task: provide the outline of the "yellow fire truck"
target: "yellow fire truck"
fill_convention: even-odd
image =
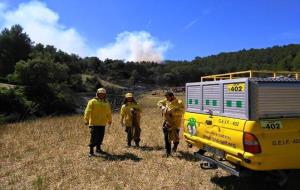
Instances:
[[[242,72],[231,73],[202,77],[201,82],[189,83],[186,84],[186,111],[184,115],[184,130],[183,135],[186,141],[189,145],[198,147],[199,151],[194,154],[195,156],[206,162],[201,167],[209,167],[213,166],[222,168],[237,176],[241,175],[243,171],[251,170],[258,171],[270,171],[292,169],[300,169],[300,72],[291,72],[283,71],[279,72],[267,71],[246,71]]]

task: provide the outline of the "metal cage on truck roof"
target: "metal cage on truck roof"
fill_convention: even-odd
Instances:
[[[188,112],[201,113],[207,113],[207,110],[214,115],[244,119],[250,120],[254,120],[262,118],[291,117],[300,116],[300,80],[296,79],[299,73],[294,72],[292,74],[294,78],[279,77],[263,78],[244,78],[223,80],[189,83],[186,84],[186,109]],[[235,76],[232,72],[230,76]],[[213,75],[217,77],[222,75]]]
[[[247,71],[235,72],[229,73],[212,75],[201,77],[201,82],[206,81],[213,81],[220,80],[233,79],[245,77],[250,78],[256,77],[257,78],[261,78],[272,77],[274,78],[282,76],[283,77],[287,77],[291,78],[300,79],[300,71],[275,71],[263,70],[259,71],[255,70],[249,70]]]

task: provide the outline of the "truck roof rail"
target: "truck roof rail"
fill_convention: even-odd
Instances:
[[[229,73],[212,75],[205,76],[201,77],[201,82],[205,81],[209,81],[224,80],[228,79],[247,78],[255,78],[253,77],[262,78],[273,78],[284,77],[289,78],[300,79],[300,71],[280,71],[262,70],[250,70],[246,71],[234,72]]]

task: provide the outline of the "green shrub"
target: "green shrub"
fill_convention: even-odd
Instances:
[[[33,106],[33,102],[27,100],[22,89],[20,88],[8,89],[4,88],[0,88],[0,115],[2,115],[0,119],[3,122],[11,122],[24,119],[29,116],[30,110]]]

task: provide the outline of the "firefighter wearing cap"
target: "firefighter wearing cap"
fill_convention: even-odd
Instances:
[[[127,144],[129,148],[131,145],[131,141],[134,140],[137,148],[138,146],[139,148],[140,138],[141,129],[140,126],[141,110],[140,106],[133,97],[133,93],[127,93],[122,104],[120,114],[121,120],[120,122],[122,127],[125,127],[125,131],[127,132]]]
[[[166,156],[169,156],[171,153],[171,144],[173,141],[173,152],[176,152],[179,142],[179,134],[182,117],[182,116],[184,112],[184,103],[180,100],[176,98],[172,92],[166,92],[165,95],[166,98],[158,102],[157,105],[162,109],[162,113],[164,118],[163,126],[164,140],[165,142]]]
[[[89,145],[90,149],[89,156],[93,156],[99,154],[104,153],[101,148],[101,144],[102,144],[105,132],[105,127],[106,125],[110,126],[112,122],[112,118],[111,107],[109,103],[106,99],[106,90],[103,88],[99,88],[96,93],[96,97],[90,100],[89,101],[85,110],[84,117],[84,123],[90,127],[90,143]],[[94,154],[94,147],[96,147],[96,154]]]

